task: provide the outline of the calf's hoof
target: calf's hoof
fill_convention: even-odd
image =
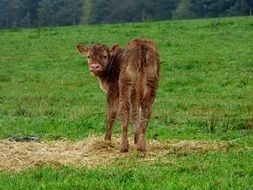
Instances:
[[[137,144],[138,140],[138,137],[136,133],[134,136],[134,144]]]
[[[120,152],[121,151],[123,153],[124,153],[128,152],[128,148],[121,148]]]
[[[136,146],[137,150],[141,152],[146,152],[146,142],[144,141],[138,141],[137,145]]]
[[[106,135],[104,139],[106,140],[104,141],[111,141],[111,136],[107,135]]]
[[[128,152],[128,143],[122,143],[121,146],[121,152]]]

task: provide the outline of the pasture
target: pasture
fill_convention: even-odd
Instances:
[[[253,42],[253,17],[237,17],[179,21],[148,22],[144,23],[64,27],[50,28],[0,30],[0,162],[0,189],[253,189]],[[80,57],[75,48],[76,43],[90,45],[99,42],[110,46],[118,42],[123,47],[134,37],[150,38],[159,46],[161,61],[161,72],[160,83],[147,133],[148,142],[147,153],[143,158],[135,149],[131,138],[130,151],[124,154],[119,152],[119,142],[120,126],[118,121],[114,129],[111,143],[104,143],[106,101],[104,93],[100,89],[97,79],[89,74],[86,60]],[[24,143],[9,141],[12,137],[38,137],[43,143]]]

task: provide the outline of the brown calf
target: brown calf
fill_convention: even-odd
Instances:
[[[159,78],[159,55],[158,50],[153,42],[148,40],[134,39],[128,45],[125,49],[123,49],[116,45],[111,48],[107,48],[106,46],[100,44],[96,44],[88,48],[81,45],[77,45],[78,51],[83,55],[87,56],[88,60],[89,68],[92,74],[98,77],[100,83],[100,87],[106,92],[107,96],[108,109],[107,114],[107,128],[105,138],[105,140],[111,140],[112,130],[118,110],[119,110],[122,131],[121,134],[121,152],[128,152],[128,137],[127,139],[128,123],[130,119],[133,125],[135,138],[134,139],[138,150],[142,151],[146,151],[146,145],[145,136],[146,130],[151,113]]]

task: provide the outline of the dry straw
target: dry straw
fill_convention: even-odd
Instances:
[[[36,142],[16,142],[5,140],[0,141],[0,170],[13,171],[20,171],[31,167],[35,167],[43,164],[47,164],[57,166],[65,165],[91,167],[102,165],[114,164],[119,158],[130,158],[136,155],[135,147],[130,138],[130,148],[129,153],[120,153],[119,148],[120,138],[114,138],[112,142],[105,142],[102,137],[90,137],[85,140],[79,141],[69,141],[65,140],[45,142],[40,143]],[[155,141],[150,141],[147,146],[148,148],[147,152],[144,157],[140,158],[143,163],[151,162],[162,158],[166,159],[166,155],[173,154],[177,155],[186,154],[204,153],[212,151],[217,151],[226,150],[230,147],[226,144],[221,142],[195,141],[165,141],[161,142]]]

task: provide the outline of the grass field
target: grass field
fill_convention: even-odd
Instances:
[[[7,170],[0,164],[0,189],[253,189],[253,30],[253,17],[231,18],[179,21],[149,22],[145,23],[49,28],[0,30],[0,138],[4,144],[6,139],[14,136],[18,137],[37,136],[45,143],[56,142],[64,139],[70,143],[75,143],[95,135],[99,140],[105,131],[105,97],[98,84],[97,79],[89,74],[86,63],[75,49],[75,44],[80,43],[90,45],[99,42],[109,45],[119,43],[123,48],[128,41],[136,37],[150,38],[156,42],[160,50],[161,62],[161,78],[156,100],[148,130],[148,140],[163,143],[167,141],[180,142],[203,142],[211,144],[215,142],[224,144],[227,148],[207,151],[187,151],[187,145],[179,151],[168,151],[162,156],[153,156],[151,160],[140,157],[133,149],[127,154],[118,158],[113,162],[92,167],[67,164],[40,164],[36,167],[27,168],[20,171]],[[120,128],[118,121],[114,129],[114,137],[115,151],[119,150],[116,142],[119,136]],[[5,158],[2,154],[0,149],[0,158]]]

